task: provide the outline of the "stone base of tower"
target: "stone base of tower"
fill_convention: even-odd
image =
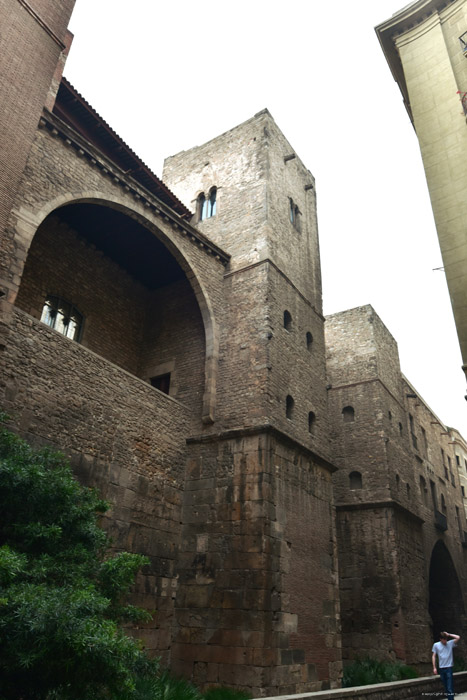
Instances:
[[[178,574],[179,578],[175,610],[175,626],[171,657],[172,669],[192,679],[199,685],[222,684],[247,689],[256,696],[311,691],[336,686],[341,674],[341,661],[335,536],[329,466],[304,447],[273,428],[264,427],[248,431],[238,431],[189,441],[189,456],[182,518],[183,528]]]
[[[342,650],[344,663],[359,658],[369,657],[385,660],[393,660],[424,668],[429,658],[432,641],[432,633],[428,613],[428,603],[423,542],[422,521],[393,503],[388,503],[341,506],[337,507],[337,523],[339,554],[340,596],[342,608]]]

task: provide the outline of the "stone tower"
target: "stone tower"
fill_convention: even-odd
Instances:
[[[331,478],[332,468],[329,459],[323,316],[314,181],[266,109],[234,129],[205,144],[166,159],[163,180],[195,213],[193,221],[202,233],[232,256],[224,276],[225,298],[224,314],[219,325],[219,353],[216,414],[200,433],[188,439],[190,453],[184,503],[175,642],[172,648],[172,664],[202,682],[220,682],[279,692],[319,689],[339,679],[340,665],[337,576]],[[192,648],[196,625],[198,647]]]
[[[358,655],[398,659],[423,669],[428,667],[430,645],[444,627],[456,627],[463,636],[465,618],[462,591],[465,587],[465,569],[463,540],[462,493],[454,473],[456,461],[449,432],[401,373],[397,344],[371,306],[363,306],[326,317],[326,337],[331,435],[334,462],[338,469],[334,477],[342,620],[343,663]]]

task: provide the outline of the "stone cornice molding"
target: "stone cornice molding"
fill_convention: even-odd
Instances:
[[[315,308],[315,307],[296,286],[284,272],[279,267],[272,259],[268,258],[263,259],[242,267],[227,271],[224,275],[225,278],[235,275],[266,264],[271,265],[296,292],[300,297],[322,321],[326,321],[324,315]]]
[[[298,449],[305,455],[310,458],[319,465],[323,467],[331,473],[337,471],[337,467],[299,440],[270,424],[262,424],[254,426],[207,433],[209,434],[192,436],[186,439],[187,444],[201,444],[246,437],[264,433],[289,444]]]
[[[182,218],[130,176],[67,125],[60,118],[45,109],[39,124],[40,128],[47,129],[53,137],[60,138],[66,145],[74,150],[77,157],[85,158],[91,166],[99,168],[103,175],[111,179],[115,185],[122,188],[125,192],[130,194],[154,214],[162,219],[207,254],[212,256],[225,267],[230,262],[230,256],[198,230]]]
[[[403,513],[420,524],[422,524],[426,521],[420,516],[393,499],[388,499],[386,500],[373,502],[369,501],[364,502],[340,504],[336,505],[336,511],[339,512],[354,510],[364,510],[385,508],[389,508],[397,510]]]

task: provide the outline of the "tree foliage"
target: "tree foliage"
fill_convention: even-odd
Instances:
[[[137,571],[147,561],[143,556],[126,553],[108,557],[109,540],[98,523],[99,516],[106,511],[107,505],[94,490],[79,486],[63,456],[47,449],[34,450],[25,441],[0,426],[0,698],[25,700],[47,698],[94,700],[131,696],[137,676],[146,673],[149,663],[137,642],[125,634],[118,625],[121,621],[148,618],[147,613],[128,605],[124,601]]]

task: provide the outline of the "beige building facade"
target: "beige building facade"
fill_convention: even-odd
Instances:
[[[417,134],[426,175],[463,361],[463,369],[467,372],[467,197],[467,161],[465,157],[467,150],[467,2],[460,0],[444,2],[437,0],[416,0],[376,27],[376,32],[393,75],[401,90],[406,108]]]

